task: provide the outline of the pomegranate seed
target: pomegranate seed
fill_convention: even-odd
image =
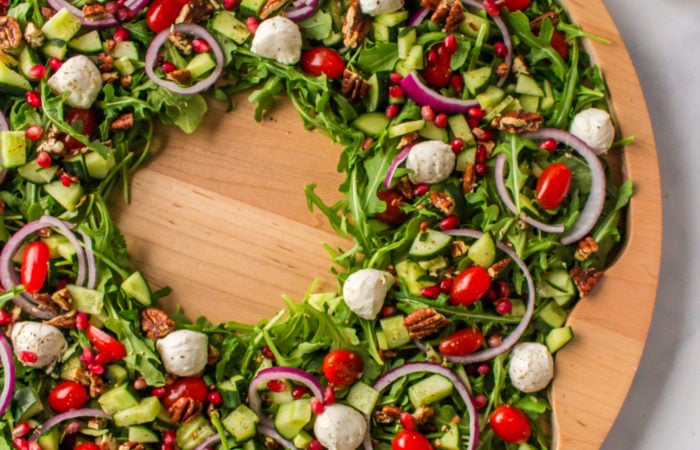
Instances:
[[[317,440],[313,440],[309,443],[308,450],[323,450],[323,447],[321,443]]]
[[[12,431],[11,434],[14,437],[21,437],[25,435],[30,431],[31,427],[27,422],[19,422]]]
[[[432,107],[426,105],[421,107],[421,117],[425,120],[431,122],[435,120],[436,115]]]
[[[21,351],[19,355],[20,362],[21,361],[25,363],[34,363],[38,360],[38,356],[35,352],[29,351]]]
[[[473,119],[478,121],[482,120],[485,116],[485,111],[479,107],[474,107],[469,109],[467,114],[469,119]]]
[[[482,178],[486,176],[488,173],[488,167],[485,163],[481,162],[475,164],[474,168],[477,175],[478,176]]]
[[[105,10],[106,13],[112,15],[116,14],[119,8],[117,2],[111,1],[104,4]]]
[[[446,294],[450,292],[452,288],[453,282],[454,281],[450,278],[444,278],[440,281],[439,285],[441,292]]]
[[[429,221],[425,220],[419,224],[419,228],[420,232],[425,232],[429,227]]]
[[[76,319],[76,328],[79,330],[86,330],[89,324],[87,313],[81,312],[77,314]]]
[[[503,58],[508,55],[508,49],[506,45],[502,42],[499,41],[494,43],[494,51],[496,55],[497,56]]]
[[[496,305],[496,310],[499,314],[503,315],[510,314],[512,311],[512,302],[509,300],[504,298],[504,299],[499,300]]]
[[[483,394],[478,394],[473,398],[476,408],[478,409],[482,409],[486,406],[488,402],[488,398]]]
[[[446,217],[438,223],[440,229],[444,231],[447,230],[451,230],[457,228],[459,225],[459,217],[453,214]]]
[[[480,376],[484,376],[488,374],[490,371],[490,366],[486,363],[482,363],[484,364],[479,365],[477,369],[477,371]]]
[[[12,443],[13,447],[17,450],[29,450],[29,445],[27,439],[26,439],[22,437],[18,437],[13,439]]]
[[[435,49],[434,48],[430,50],[429,50],[426,55],[426,62],[431,65],[436,63],[437,61],[437,53]]]
[[[434,124],[437,127],[442,129],[446,128],[448,122],[448,118],[446,114],[442,113],[440,113],[435,117]]]
[[[478,131],[474,132],[475,137],[476,137],[479,142],[486,142],[491,141],[495,138],[493,138],[493,134],[491,130],[482,128],[477,128]]]
[[[43,133],[43,129],[40,125],[36,124],[29,126],[25,131],[25,136],[28,140],[32,141],[36,141],[41,137]]]
[[[385,318],[393,316],[396,314],[396,307],[392,305],[386,305],[385,307],[384,305],[380,311],[380,317]]]
[[[421,295],[426,298],[433,299],[437,298],[441,292],[439,285],[431,285],[433,286],[428,286],[423,288],[421,291]]]
[[[291,394],[293,398],[298,399],[309,393],[309,389],[303,386],[295,386],[292,390]]]
[[[94,356],[92,351],[90,347],[86,346],[82,348],[82,351],[79,360],[84,364],[82,365],[87,366],[90,364],[94,361]]]
[[[122,8],[118,9],[117,13],[117,17],[120,22],[124,22],[129,21],[134,18],[136,12],[130,10],[130,9],[122,7]]]
[[[510,295],[510,288],[508,284],[505,280],[498,280],[495,287],[496,289],[496,293],[498,296],[498,298],[508,298]]]
[[[330,405],[334,403],[335,401],[335,392],[331,386],[327,386],[324,391],[323,397],[323,401],[324,405]]]
[[[325,408],[322,401],[315,397],[310,398],[310,405],[313,413],[318,415],[323,413],[325,409]]]
[[[209,43],[205,40],[201,38],[194,38],[191,43],[193,50],[197,53],[205,53],[210,51],[211,47]]]
[[[107,355],[103,353],[99,353],[95,355],[94,362],[97,364],[101,365],[108,364],[111,360],[111,358]]]
[[[103,374],[105,369],[103,365],[95,363],[90,363],[87,368],[92,374],[99,375]]]
[[[165,395],[165,391],[166,391],[164,387],[156,387],[151,390],[151,395],[158,398],[162,397]]]
[[[6,310],[2,309],[0,309],[0,326],[4,326],[8,325],[13,322],[12,321],[12,316]]]
[[[557,149],[558,143],[556,140],[549,138],[551,139],[546,139],[541,142],[539,146],[540,149],[550,152],[554,152]]]
[[[81,421],[75,420],[73,421],[72,421],[67,425],[65,429],[65,433],[66,435],[70,435],[78,433],[82,427]]]
[[[503,336],[496,334],[494,334],[488,338],[487,342],[490,348],[491,347],[496,347],[502,344],[503,340]]]
[[[478,163],[483,163],[486,159],[487,150],[485,145],[481,144],[478,144],[476,149],[475,156],[475,162]]]
[[[463,140],[459,138],[453,140],[450,144],[451,150],[456,154],[461,152],[464,148],[465,144]]]
[[[487,13],[488,14],[495,17],[500,15],[500,9],[496,4],[495,0],[484,0],[483,5],[484,9]]]
[[[48,64],[49,62],[49,67],[54,71],[58,71],[61,67],[63,63],[61,60],[55,57],[53,57],[49,59]]]
[[[33,108],[37,108],[41,107],[42,104],[40,95],[36,92],[32,91],[27,91],[25,94],[25,99],[28,105]]]
[[[493,286],[488,289],[486,296],[486,299],[491,302],[495,302],[499,299],[496,288]]]
[[[64,173],[60,177],[60,181],[62,185],[69,188],[72,182],[70,176]]]
[[[373,144],[374,142],[374,138],[370,137],[367,137],[363,142],[363,144],[362,149],[365,150],[369,149]]]
[[[165,62],[163,62],[161,66],[162,70],[166,73],[168,73],[172,72],[177,69],[177,68],[174,63],[167,61]]]
[[[174,445],[170,445],[162,444],[161,443],[160,450],[175,450],[175,446]]]
[[[402,98],[404,95],[404,91],[400,86],[396,85],[395,86],[391,86],[389,89],[389,96],[393,98]]]
[[[29,77],[33,79],[43,79],[46,74],[46,69],[43,65],[39,64],[36,64],[30,68],[28,72]]]
[[[275,356],[269,346],[264,346],[262,349],[262,355],[266,358],[274,361],[275,360]]]
[[[223,399],[221,393],[217,391],[212,391],[208,394],[207,399],[209,403],[215,406],[219,406],[223,403]]]
[[[123,27],[119,27],[115,29],[114,34],[114,39],[115,41],[120,42],[125,41],[129,39],[130,35],[129,31],[125,28]]]
[[[430,187],[429,185],[425,183],[421,183],[421,184],[416,185],[413,192],[415,196],[422,196],[429,192]]]
[[[393,105],[388,105],[385,111],[385,115],[389,118],[392,119],[398,116],[398,115],[400,111],[400,106],[395,104],[391,104]]]
[[[176,432],[173,430],[166,430],[163,435],[163,441],[162,439],[163,444],[171,446],[174,446],[176,443]]]
[[[248,17],[246,20],[246,25],[249,31],[253,34],[255,34],[259,25],[259,23],[255,17]]]
[[[464,86],[464,80],[463,78],[460,74],[454,73],[450,76],[450,84],[453,89],[457,92],[461,92],[463,90]]]
[[[415,423],[413,418],[411,414],[407,412],[402,412],[400,415],[400,422],[402,426],[405,430],[407,430],[411,431],[415,429]]]
[[[472,118],[468,118],[467,121],[470,128],[473,129],[479,127],[480,123],[480,121]]]
[[[240,4],[242,0],[224,0],[223,4],[224,4],[225,9],[229,10],[233,10],[237,8]]]
[[[267,383],[267,387],[270,391],[275,392],[281,392],[285,390],[286,388],[286,384],[284,381],[275,379],[276,380],[271,380]]]
[[[456,38],[453,34],[450,34],[445,37],[443,44],[445,48],[450,55],[452,55],[457,51],[459,46],[458,42]]]

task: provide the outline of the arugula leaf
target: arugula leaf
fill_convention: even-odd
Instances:
[[[529,47],[528,60],[533,64],[543,61],[548,61],[551,65],[553,72],[559,79],[563,80],[568,69],[567,65],[560,55],[553,49],[550,43],[551,38],[554,28],[550,19],[546,18],[542,22],[539,35],[537,37],[532,31],[529,18],[522,11],[509,12],[505,12],[502,15],[509,27],[520,40]]]
[[[333,31],[333,22],[330,14],[319,9],[314,15],[307,19],[298,23],[305,37],[309,39],[322,40],[330,36]]]
[[[393,70],[399,58],[398,53],[398,44],[393,42],[387,42],[385,43],[378,43],[371,47],[367,46],[370,44],[365,43],[363,48],[359,55],[357,62],[358,67],[365,72],[370,73]]]

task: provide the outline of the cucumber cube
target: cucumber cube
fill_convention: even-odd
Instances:
[[[540,97],[544,96],[544,91],[540,86],[535,79],[525,73],[518,75],[515,89],[515,93],[529,95],[533,96]]]
[[[74,211],[81,200],[84,193],[83,188],[79,183],[72,183],[68,186],[64,186],[60,181],[55,181],[44,185],[44,190],[62,206],[69,211]]]
[[[118,426],[125,426],[149,422],[155,419],[160,411],[161,407],[160,403],[156,397],[148,397],[140,403],[130,391],[125,383],[106,392],[99,397],[98,402],[103,410],[109,414],[115,414],[114,419]]]
[[[249,408],[245,405],[240,405],[222,420],[222,424],[224,427],[239,443],[249,439],[255,436],[257,430],[256,425],[259,421],[259,417]]]
[[[494,263],[496,250],[495,242],[489,233],[485,233],[470,246],[467,254],[470,260],[480,267],[487,268],[489,267]]]
[[[244,22],[238,20],[232,12],[226,11],[220,11],[213,19],[211,23],[212,29],[224,36],[239,44],[243,43],[251,34]]]
[[[380,324],[384,334],[388,349],[398,348],[410,342],[410,338],[409,333],[403,323],[403,315],[397,315],[386,318],[380,320]]]
[[[409,387],[408,392],[409,399],[415,408],[437,402],[452,394],[453,388],[453,384],[446,378],[440,375],[435,374],[416,383]]]
[[[116,43],[111,53],[114,59],[118,59],[123,58],[136,61],[139,60],[139,55],[137,45],[132,41],[121,41]]]
[[[379,392],[370,386],[362,382],[356,382],[350,389],[346,398],[347,403],[368,417],[371,414],[379,397]]]
[[[550,331],[547,335],[545,339],[545,343],[550,353],[554,353],[562,348],[574,338],[572,327],[568,326],[564,326],[566,327],[555,328]]]
[[[215,430],[210,425],[205,415],[198,415],[197,417],[179,426],[176,433],[176,443],[181,450],[193,450],[203,441],[214,434]]]
[[[128,442],[147,443],[156,443],[160,442],[160,437],[156,432],[149,428],[143,426],[135,425],[128,428]]]
[[[12,131],[6,130],[4,131],[0,131],[0,159],[4,168],[13,168],[23,166],[27,161],[26,140],[24,131]]]
[[[199,53],[192,58],[187,65],[186,68],[191,74],[194,79],[199,79],[203,78],[206,74],[216,67],[216,62],[212,56],[208,53]]]
[[[292,439],[302,430],[304,426],[310,422],[312,417],[310,404],[310,400],[306,399],[298,399],[280,405],[276,414],[274,422],[275,429],[286,439]]]
[[[80,30],[82,25],[79,19],[68,10],[66,8],[62,8],[48,20],[42,27],[42,31],[47,40],[58,39],[67,42]]]
[[[13,95],[21,95],[27,91],[32,90],[32,87],[28,81],[20,74],[16,72],[0,61],[0,92],[4,92]]]
[[[84,287],[71,284],[66,285],[66,287],[71,296],[73,306],[77,311],[95,315],[102,313],[104,296],[102,292]]]
[[[409,250],[409,255],[422,260],[434,258],[448,249],[452,241],[452,237],[451,236],[436,230],[428,229],[427,230],[418,234],[414,240]]]
[[[149,306],[152,301],[150,288],[144,276],[137,270],[121,283],[121,289],[130,297],[136,300],[144,306]]]
[[[19,175],[26,180],[36,184],[45,184],[51,181],[54,177],[59,167],[55,165],[46,168],[40,167],[36,160],[32,160],[17,169]]]

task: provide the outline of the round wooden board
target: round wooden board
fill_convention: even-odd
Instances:
[[[335,170],[340,149],[322,134],[307,132],[289,102],[283,101],[260,124],[254,121],[252,108],[242,96],[233,112],[225,112],[224,105],[212,102],[205,124],[193,135],[186,135],[169,127],[159,128],[155,159],[133,177],[131,205],[114,201],[116,220],[124,233],[133,259],[155,285],[174,288],[167,305],[181,306],[190,317],[205,316],[214,321],[235,320],[251,324],[282,309],[281,294],[300,300],[315,278],[322,280],[316,290],[335,289],[333,276],[329,273],[330,259],[322,244],[347,247],[348,243],[336,236],[319,213],[309,213],[303,193],[304,184],[318,183],[317,191],[327,202],[340,198],[336,190],[342,178]],[[620,155],[624,174],[635,181],[635,195],[629,209],[627,243],[623,253],[593,292],[579,303],[569,320],[576,336],[573,342],[557,354],[556,375],[551,393],[555,416],[555,447],[566,450],[596,449],[601,446],[626,396],[641,357],[654,306],[660,262],[662,228],[660,183],[655,144],[643,95],[631,60],[613,22],[600,0],[566,1],[571,17],[589,33],[612,40],[611,44],[587,42],[588,51],[603,71],[611,93],[612,104],[622,135],[636,138]]]

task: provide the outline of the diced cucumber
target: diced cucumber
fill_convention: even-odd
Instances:
[[[21,95],[32,89],[32,87],[28,80],[18,73],[11,69],[0,60],[0,91],[12,95]]]
[[[58,39],[66,42],[72,39],[81,28],[82,25],[79,18],[75,16],[66,8],[63,8],[58,11],[48,20],[44,24],[41,29],[47,40]]]
[[[516,450],[537,450],[537,447],[527,443],[521,443],[517,448]]]
[[[244,15],[252,15],[257,16],[266,2],[266,0],[242,0],[239,7],[241,11]]]
[[[544,278],[547,282],[556,288],[562,291],[570,293],[574,293],[576,288],[574,283],[570,275],[566,270],[562,269],[558,269],[547,272]]]
[[[374,22],[372,26],[372,35],[375,42],[390,42],[392,35],[392,31],[389,26],[378,22]]]
[[[485,88],[489,83],[493,72],[491,66],[482,66],[484,67],[477,68],[464,73],[463,76],[468,91],[473,95],[475,95]]]
[[[80,312],[83,312],[89,314],[96,315],[101,313],[103,309],[104,296],[102,292],[84,287],[71,284],[67,284],[66,288],[69,292],[71,296],[73,308]]]
[[[243,403],[244,397],[246,395],[245,380],[243,376],[239,375],[234,375],[234,376],[217,384],[217,390],[221,393],[224,407],[233,408]]]
[[[136,406],[139,404],[138,400],[130,390],[126,384],[122,384],[107,391],[98,398],[98,402],[103,411],[109,414],[113,414]],[[143,423],[141,422],[133,422],[136,423]]]
[[[515,93],[528,95],[540,97],[544,96],[544,92],[537,81],[532,77],[526,74],[522,73],[518,75],[515,89]]]
[[[211,28],[224,36],[239,44],[243,43],[251,34],[244,22],[238,20],[233,12],[225,11],[221,11],[215,15],[211,22]]]
[[[455,169],[460,172],[464,172],[468,163],[475,164],[476,146],[472,146],[465,149],[458,154],[456,160]]]
[[[379,137],[383,131],[387,128],[390,120],[383,112],[369,112],[359,116],[352,122],[352,126],[372,137]]]
[[[308,448],[310,444],[314,439],[310,434],[303,430],[302,430],[294,437],[292,442],[296,448],[303,449]]]
[[[404,59],[408,58],[411,49],[416,41],[416,29],[412,27],[406,28],[399,31],[399,35],[397,40],[398,48],[398,55],[400,59]]]
[[[210,53],[199,53],[192,58],[186,66],[186,70],[190,71],[190,72],[194,80],[202,78],[213,69],[217,66],[216,62]]]
[[[292,395],[292,387],[287,383],[285,389],[278,391],[267,391],[266,394],[267,399],[273,404],[277,405],[287,403],[293,401],[294,399]]]
[[[566,327],[555,328],[550,331],[547,335],[545,339],[545,343],[550,353],[554,353],[559,350],[572,340],[574,336],[572,326],[564,326]]]
[[[109,382],[116,385],[123,383],[127,381],[128,373],[127,369],[120,365],[116,364],[111,364],[106,367],[105,374]]]
[[[41,239],[48,246],[50,253],[52,259],[60,257],[69,261],[73,261],[77,251],[73,245],[65,236],[56,233]]]
[[[490,267],[494,263],[496,251],[496,246],[493,239],[489,233],[484,233],[481,237],[476,240],[469,248],[467,255],[469,259],[477,265],[486,268]]]
[[[274,419],[274,425],[276,430],[286,439],[292,439],[301,431],[304,426],[310,422],[312,417],[310,403],[309,399],[298,399],[280,405]]]
[[[461,433],[457,424],[452,424],[445,433],[440,440],[440,444],[439,448],[442,450],[462,450]]]
[[[197,416],[193,419],[179,426],[176,432],[176,443],[181,450],[192,450],[207,438],[213,435],[215,431],[206,418],[205,415],[202,414]]]
[[[254,437],[257,431],[256,425],[259,421],[259,417],[249,408],[245,405],[241,404],[221,421],[224,427],[239,443]]]
[[[162,409],[162,405],[157,397],[146,397],[137,404],[125,409],[121,409],[121,408],[114,412],[113,417],[114,424],[117,426],[126,426],[146,423],[154,421],[161,411]]]
[[[527,309],[524,301],[520,299],[510,299],[510,300],[512,307],[510,314],[512,316],[517,317],[523,317]]]
[[[65,186],[58,180],[44,185],[43,188],[52,198],[67,210],[71,211],[75,210],[83,195],[84,195],[84,191],[82,185],[77,183],[72,183],[68,186]]]
[[[33,49],[27,45],[24,45],[21,50],[18,57],[19,67],[20,71],[25,77],[30,78],[30,70],[36,65],[41,63],[39,59]]]
[[[242,449],[243,450],[263,450],[263,447],[257,444],[255,440],[248,440],[243,444]]]
[[[486,19],[478,15],[474,14],[469,11],[465,10],[464,13],[464,20],[460,23],[459,31],[473,38],[477,37],[481,28],[486,26],[485,34],[488,35],[489,30],[490,26],[490,22]]]
[[[428,229],[427,230],[418,234],[414,240],[409,250],[409,255],[410,255],[418,259],[430,259],[435,257],[449,249],[452,240],[451,236],[436,230]]]
[[[114,60],[114,66],[121,75],[125,76],[133,74],[135,72],[136,68],[134,64],[131,59],[123,58],[119,58]]]
[[[383,108],[386,104],[388,100],[389,76],[386,72],[378,72],[377,73],[373,73],[367,81],[370,86],[367,99],[368,103],[368,111],[376,111]]]
[[[408,393],[409,399],[415,408],[437,402],[452,394],[453,388],[453,384],[446,378],[441,375],[434,374],[417,382],[408,388]]]
[[[76,176],[82,180],[86,180],[87,176],[87,172],[84,161],[83,155],[81,153],[68,157],[63,158],[63,166],[66,171],[71,174]]]
[[[403,315],[396,315],[390,317],[384,318],[380,320],[380,325],[383,331],[386,341],[388,350],[400,347],[410,342],[410,337],[408,331],[403,323]]]
[[[62,60],[65,58],[67,51],[67,45],[66,41],[59,39],[51,39],[46,41],[46,42],[42,48],[44,55],[50,58],[56,58]]]
[[[448,116],[448,124],[452,132],[455,137],[463,140],[466,145],[472,145],[476,142],[468,123],[464,115],[460,114]]]
[[[93,54],[100,53],[103,49],[102,42],[98,30],[92,30],[80,36],[76,37],[67,42],[70,49],[83,54]]]
[[[29,386],[16,386],[13,396],[13,402],[12,413],[17,422],[27,421],[43,411],[44,407],[42,402],[36,391]]]
[[[392,126],[388,130],[388,134],[390,138],[398,137],[403,135],[422,130],[427,122],[421,118],[417,120],[403,122]]]
[[[484,92],[483,92],[475,96],[481,108],[486,110],[498,104],[506,95],[504,90],[494,85],[489,85]]]
[[[424,260],[418,261],[419,266],[423,269],[429,272],[437,271],[448,267],[448,262],[444,256],[441,255],[437,257],[430,260]]]
[[[564,325],[567,317],[566,311],[565,311],[554,301],[550,301],[547,305],[540,310],[538,314],[538,318],[543,322],[550,328],[558,328]]]
[[[54,178],[59,166],[54,165],[44,168],[39,165],[36,160],[31,160],[24,165],[18,168],[17,171],[20,176],[28,181],[38,184],[44,184],[49,182]]]
[[[372,387],[358,380],[350,389],[346,398],[348,404],[362,413],[367,416],[371,415],[374,408],[379,397],[379,392]]]
[[[526,95],[520,95],[518,98],[523,110],[529,112],[538,112],[539,109],[540,97],[536,96]]]
[[[438,140],[442,142],[448,142],[448,134],[446,129],[437,127],[433,122],[426,121],[424,128],[419,131],[419,135],[424,138],[430,140]]]
[[[37,443],[42,450],[59,450],[60,448],[59,441],[60,437],[59,432],[59,427],[53,427],[53,428],[45,432],[38,438]]]
[[[423,46],[416,44],[411,47],[405,60],[407,66],[412,68],[412,70],[419,70],[424,68],[424,57],[423,59],[424,51]]]
[[[400,24],[406,20],[409,15],[408,11],[402,9],[398,11],[387,13],[381,14],[375,17],[374,22],[380,24],[385,25],[389,27],[394,27]]]
[[[98,152],[89,152],[84,155],[84,163],[89,177],[96,179],[104,179],[116,165],[116,162],[113,154],[110,154],[107,159],[103,158]]]
[[[82,362],[80,360],[79,356],[75,355],[68,359],[63,363],[61,367],[60,378],[67,380],[74,379],[77,370],[82,370],[83,366]]]
[[[157,443],[161,440],[158,434],[150,428],[139,425],[133,425],[128,428],[128,442],[147,443]]]
[[[144,306],[150,306],[152,302],[151,291],[145,278],[140,271],[136,271],[123,281],[120,287],[128,296],[136,300]]]
[[[556,269],[546,273],[545,274],[542,281],[538,282],[537,287],[538,296],[545,298],[553,298],[560,306],[564,306],[576,295],[576,288],[570,276],[566,270],[560,269]]]
[[[489,122],[499,114],[507,112],[507,110],[512,104],[515,100],[515,98],[509,95],[508,95],[495,105],[491,106],[488,110],[487,114],[484,119]]]
[[[555,101],[552,84],[546,78],[543,83],[544,96],[541,100],[540,105],[540,109],[544,112],[549,112],[554,105]]]
[[[118,41],[115,45],[111,52],[111,54],[115,59],[124,58],[136,61],[139,60],[139,55],[138,48],[135,42],[131,41]]]
[[[12,131],[7,130],[3,131],[0,131],[0,161],[2,162],[2,166],[7,169],[22,166],[27,163],[27,150],[25,134],[23,131]]]
[[[421,268],[417,262],[409,260],[405,260],[398,263],[395,268],[397,275],[401,284],[405,286],[410,293],[415,296],[420,296],[423,288],[431,284],[421,281],[420,278],[427,274],[425,270]]]

